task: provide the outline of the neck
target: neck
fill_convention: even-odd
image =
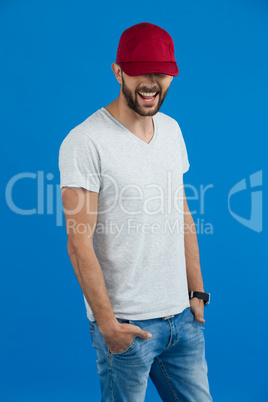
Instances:
[[[105,107],[117,120],[132,132],[139,137],[148,143],[154,133],[154,129],[152,116],[142,116],[137,113],[133,110],[128,107],[123,96],[120,91],[120,95],[111,103]]]

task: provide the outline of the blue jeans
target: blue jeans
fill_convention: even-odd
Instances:
[[[111,353],[107,347],[96,321],[89,321],[91,339],[97,354],[97,365],[100,382],[102,397],[101,401],[143,402],[145,398],[147,383],[149,375],[163,401],[196,402],[208,402],[213,400],[210,394],[207,372],[208,370],[205,355],[204,323],[197,322],[191,309],[187,307],[180,313],[169,318],[165,317],[153,319],[139,320],[129,320],[117,318],[120,323],[129,323],[137,326],[152,333],[152,338],[148,340],[136,336],[130,346],[124,351],[117,353]]]

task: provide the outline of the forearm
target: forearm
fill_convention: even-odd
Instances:
[[[102,271],[94,251],[93,247],[86,245],[80,245],[74,249],[70,247],[68,249],[69,256],[76,276],[87,301],[88,301],[96,320],[101,333],[104,334],[114,326],[118,325],[118,322],[113,312],[106,286]]]
[[[187,274],[188,290],[191,291],[197,291],[204,292],[203,280],[202,277],[200,263],[199,249],[198,244],[195,225],[191,213],[185,215],[184,221],[185,225],[184,240],[185,248],[186,270]]]

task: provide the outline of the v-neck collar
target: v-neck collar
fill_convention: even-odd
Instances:
[[[155,116],[152,116],[153,120],[154,129],[154,133],[153,137],[149,143],[147,143],[138,137],[134,134],[125,126],[110,113],[106,108],[102,107],[100,110],[102,111],[111,119],[125,131],[130,135],[128,136],[144,147],[149,148],[153,146],[156,140],[157,136],[157,125],[156,121]]]

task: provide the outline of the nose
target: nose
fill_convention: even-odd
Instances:
[[[148,73],[150,74],[145,74],[145,77],[153,81],[157,80],[156,79],[157,74],[155,73]]]
[[[145,79],[143,83],[146,88],[153,90],[158,90],[157,78],[157,74],[153,73],[149,73],[151,74],[145,74],[144,77]]]

